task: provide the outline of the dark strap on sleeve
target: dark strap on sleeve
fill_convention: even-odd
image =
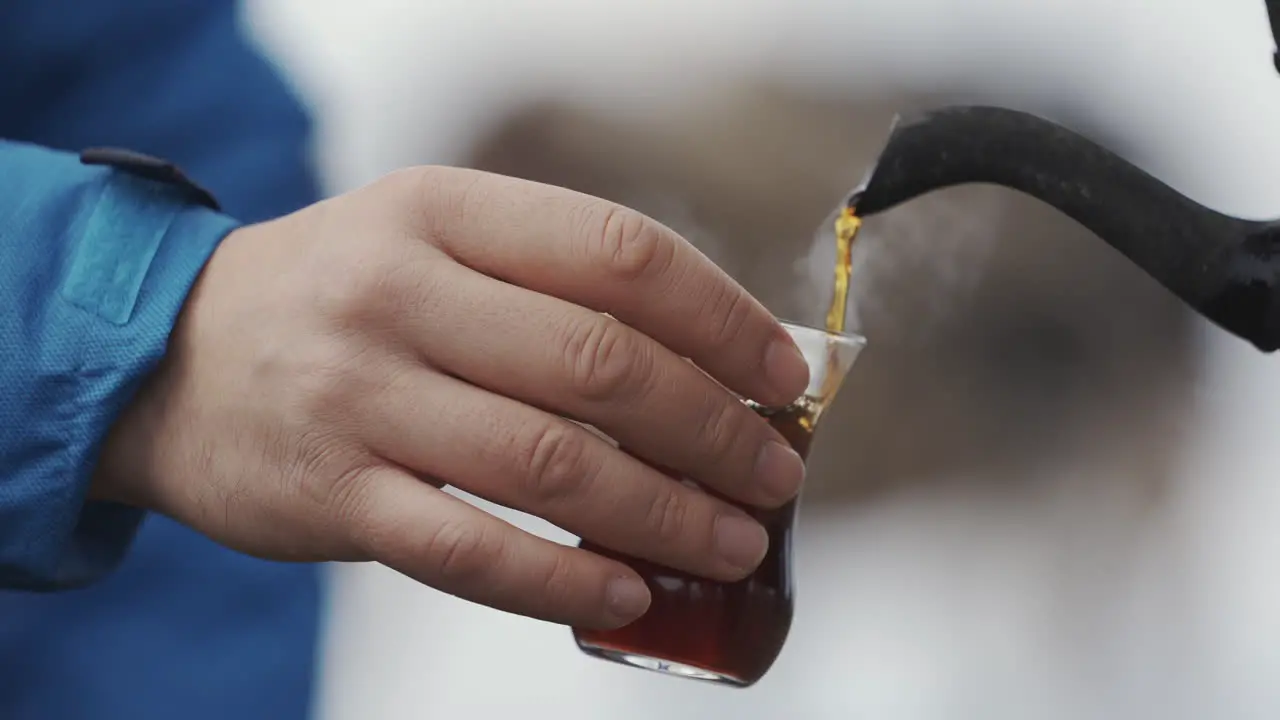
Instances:
[[[108,166],[144,178],[181,187],[189,193],[197,203],[216,211],[221,211],[219,203],[211,193],[193,181],[179,168],[169,161],[125,149],[113,148],[90,148],[80,152],[80,160],[83,164]]]

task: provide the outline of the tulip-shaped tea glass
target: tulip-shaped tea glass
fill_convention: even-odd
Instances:
[[[605,631],[574,629],[574,637],[580,649],[592,656],[663,673],[743,687],[756,683],[768,670],[781,652],[792,621],[795,591],[793,545],[799,499],[774,510],[745,509],[768,529],[769,551],[757,570],[742,581],[725,583],[700,578],[641,560],[621,556],[588,542],[581,547],[623,561],[642,575],[652,593],[652,604],[644,616],[623,628]],[[748,401],[748,405],[770,422],[806,462],[817,422],[834,397],[866,342],[861,336],[835,333],[783,322],[810,366],[810,383],[803,397],[785,408],[766,408]]]

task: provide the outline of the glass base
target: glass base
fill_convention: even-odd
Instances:
[[[743,688],[751,684],[737,678],[710,670],[663,659],[650,657],[630,652],[603,647],[584,645],[578,647],[589,656],[666,675],[703,681],[725,686]]]

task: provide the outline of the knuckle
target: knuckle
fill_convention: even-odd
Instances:
[[[404,317],[427,319],[435,317],[440,306],[453,300],[448,273],[442,272],[444,255],[413,242],[388,242],[375,247],[369,247],[361,258],[342,258],[329,276],[312,283],[314,295],[313,305],[328,326],[341,332],[344,337],[367,336],[373,332],[397,329],[405,324]]]
[[[588,461],[588,448],[585,434],[557,422],[549,422],[519,441],[516,456],[523,468],[520,492],[523,500],[540,507],[562,503],[581,494],[594,475]]]
[[[444,186],[444,179],[447,175],[447,169],[430,166],[410,166],[390,171],[375,183],[380,190],[385,188],[384,192],[390,193],[392,197],[411,202],[415,199],[431,201]]]
[[[411,235],[429,239],[438,217],[433,208],[440,207],[449,187],[450,168],[427,166],[411,166],[390,171],[365,188],[355,192],[366,193],[382,208],[403,224],[403,228]]]
[[[461,227],[479,212],[486,196],[486,174],[478,171],[444,167],[427,166],[412,169],[407,181],[412,184],[416,201],[411,206],[419,209],[415,217],[415,226],[422,237],[432,244],[442,248],[447,247],[456,234],[455,229]]]
[[[322,317],[336,327],[346,330],[383,324],[410,293],[405,282],[411,275],[406,269],[413,259],[413,245],[406,243],[397,247],[383,245],[376,248],[366,248],[365,256],[356,261],[349,257],[339,258],[328,275],[319,281],[310,283],[314,290],[314,306]]]
[[[444,584],[454,586],[471,583],[485,576],[496,564],[496,558],[501,554],[501,550],[482,528],[460,521],[443,523],[434,529],[427,538],[424,556],[431,564],[432,573]]]
[[[738,446],[740,439],[744,436],[748,410],[739,403],[712,396],[707,402],[707,408],[703,413],[705,418],[700,427],[697,437],[700,447],[700,456],[718,464],[727,462]]]
[[[565,345],[566,363],[569,369],[572,392],[589,401],[614,400],[621,396],[637,394],[651,371],[653,359],[651,348],[620,324],[601,317],[577,324],[569,333]]]
[[[669,483],[655,496],[648,509],[647,524],[656,540],[663,546],[677,545],[685,535],[689,517],[689,508],[687,500],[674,490],[674,484]]]
[[[611,279],[625,283],[632,283],[665,273],[673,263],[676,252],[676,244],[672,235],[655,222],[635,211],[619,206],[613,206],[606,211],[598,233],[598,250],[594,255],[597,262]]]
[[[441,307],[452,301],[456,303],[456,295],[451,291],[448,273],[440,272],[440,258],[430,255],[419,257],[406,255],[389,258],[385,267],[371,278],[368,295],[375,297],[377,314],[367,319],[359,328],[397,327],[397,318],[412,318],[425,324],[432,318],[437,317]]]
[[[325,487],[319,497],[312,498],[334,522],[338,528],[345,530],[344,538],[356,547],[363,549],[367,554],[376,551],[380,529],[369,508],[373,482],[373,467],[363,466],[341,475]]]
[[[543,597],[544,602],[548,607],[555,608],[569,607],[575,600],[576,578],[575,566],[564,553],[555,553],[542,579]]]
[[[290,479],[299,488],[308,493],[310,499],[340,516],[354,516],[363,506],[364,495],[371,484],[374,466],[353,441],[340,430],[329,428],[311,428],[298,433],[269,433],[268,438],[278,438],[279,448],[272,453],[283,466],[289,468]]]
[[[705,306],[712,323],[709,340],[718,348],[730,344],[740,337],[752,314],[753,304],[746,293],[731,282],[713,284],[713,293]]]

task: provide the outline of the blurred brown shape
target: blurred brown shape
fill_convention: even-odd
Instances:
[[[1177,458],[1183,419],[1189,416],[1198,358],[1194,318],[1173,298],[1084,229],[1034,201],[994,188],[971,187],[933,194],[867,223],[853,280],[861,330],[871,341],[818,436],[805,503],[844,503],[879,491],[938,482],[1028,482],[1054,463],[1104,468],[1107,483],[1122,477],[1155,493]],[[815,323],[821,318],[831,280],[821,258],[803,267],[818,227],[872,162],[895,111],[923,101],[896,102],[817,97],[765,87],[736,87],[642,118],[616,116],[563,103],[549,103],[512,116],[475,149],[472,166],[580,190],[637,208],[684,234],[779,315]]]

